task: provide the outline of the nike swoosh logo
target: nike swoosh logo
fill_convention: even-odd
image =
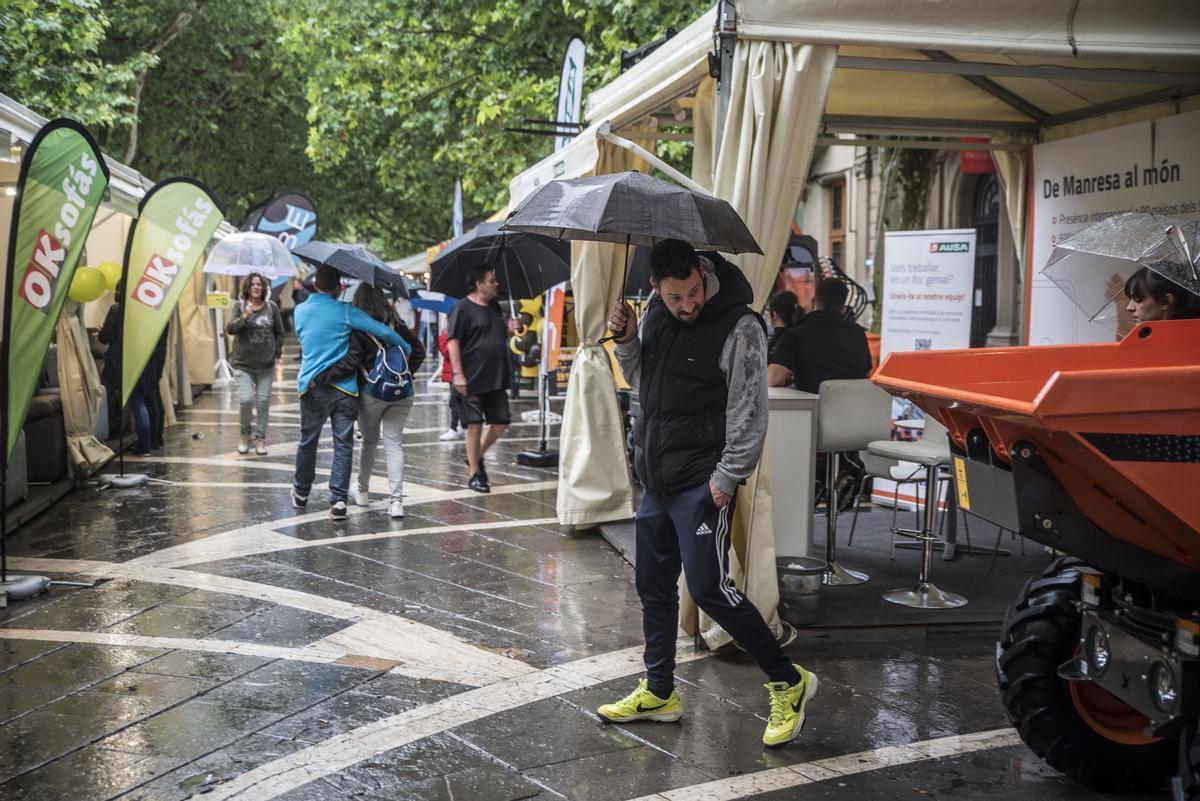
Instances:
[[[799,700],[801,701],[796,702],[791,705],[794,712],[798,713],[800,711],[803,704],[803,699]]]
[[[636,709],[638,713],[651,712],[660,709],[666,706],[666,704],[662,704],[655,706],[647,707],[640,703],[639,703]]]

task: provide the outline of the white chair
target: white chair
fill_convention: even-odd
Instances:
[[[826,453],[827,521],[826,556],[827,565],[822,580],[825,585],[838,586],[859,584],[870,580],[867,574],[842,568],[836,558],[836,528],[838,509],[837,478],[840,452],[862,450],[871,442],[889,436],[891,427],[890,413],[891,396],[867,379],[823,381],[819,387],[816,451]]]
[[[965,596],[940,590],[930,580],[933,546],[938,537],[935,528],[939,493],[939,472],[942,467],[952,464],[946,428],[936,421],[928,419],[922,440],[918,442],[900,442],[884,440],[869,443],[867,449],[870,454],[881,458],[914,463],[925,467],[925,489],[924,522],[922,529],[892,528],[893,544],[897,535],[910,537],[920,542],[922,547],[922,562],[917,584],[914,589],[899,589],[884,593],[884,599],[897,604],[926,609],[954,608],[967,604]]]

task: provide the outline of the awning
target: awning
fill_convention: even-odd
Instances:
[[[427,255],[425,251],[424,251],[396,260],[386,262],[387,266],[393,270],[402,273],[424,274],[428,269]]]
[[[1200,93],[1200,4],[1153,0],[1135,4],[1106,0],[1081,4],[1072,17],[1069,5],[1026,0],[998,3],[993,0],[899,0],[883,5],[871,0],[849,0],[833,4],[811,0],[739,0],[736,4],[738,38],[839,46],[823,127],[825,133],[864,133],[888,135],[1035,135],[1040,129]],[[592,125],[608,119],[614,133],[672,103],[679,112],[707,73],[717,11],[714,6],[639,63],[587,98],[584,118]],[[584,174],[575,164],[595,157],[585,140],[583,153],[571,152],[590,132],[584,130],[569,147],[531,168],[512,182],[521,196],[542,181]]]
[[[515,208],[526,195],[549,180],[578,178],[592,172],[598,158],[597,137],[602,134],[601,125],[607,124],[607,129],[620,135],[625,127],[637,122],[672,101],[693,93],[702,79],[708,75],[707,54],[713,47],[712,33],[716,20],[716,7],[703,14],[666,43],[608,85],[593,92],[586,100],[585,118],[591,123],[565,147],[521,173],[510,182],[510,207]]]
[[[1139,0],[1136,4],[1119,0],[1091,0],[1085,3],[1050,3],[1039,0],[942,0],[892,0],[886,4],[871,0],[842,0],[836,3],[788,0],[737,0],[738,38],[823,44],[876,46],[917,50],[957,50],[967,43],[969,51],[1024,56],[1076,58],[1200,59],[1200,5],[1173,0]]]
[[[138,203],[155,182],[128,166],[105,154],[104,158],[111,174],[108,193],[102,203],[103,207],[130,217],[136,217]],[[0,134],[6,136],[8,140],[0,140],[0,144],[7,146],[14,144],[24,147],[29,144],[40,129],[47,123],[48,119],[32,111],[6,95],[0,93]],[[216,234],[216,238],[222,238],[237,229],[225,221]],[[0,180],[7,181],[7,177],[0,176]],[[12,181],[16,180],[15,172]]]

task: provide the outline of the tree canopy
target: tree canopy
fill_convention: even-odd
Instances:
[[[683,27],[709,5],[695,0],[577,2],[573,0],[467,0],[451,4],[429,0],[263,0],[10,0],[1,14],[0,83],[19,100],[47,116],[70,115],[90,126],[110,155],[125,158],[149,176],[190,175],[206,182],[228,206],[235,224],[276,192],[295,188],[313,196],[321,216],[321,237],[364,240],[390,258],[410,253],[449,236],[454,180],[462,176],[466,217],[487,215],[505,205],[510,177],[551,152],[552,139],[504,132],[528,119],[553,120],[563,51],[571,35],[583,35],[588,47],[584,95],[618,74],[620,52],[661,37],[668,26]]]

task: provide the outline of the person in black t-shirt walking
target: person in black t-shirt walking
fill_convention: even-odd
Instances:
[[[466,445],[468,463],[471,473],[469,488],[482,493],[491,492],[483,458],[488,449],[501,437],[511,421],[507,393],[509,382],[509,361],[506,343],[507,327],[504,316],[496,299],[499,288],[494,265],[484,263],[469,270],[467,281],[468,296],[457,303],[450,317],[448,329],[448,350],[452,366],[452,390],[462,396],[461,411],[467,428]],[[487,431],[482,430],[486,421]]]

